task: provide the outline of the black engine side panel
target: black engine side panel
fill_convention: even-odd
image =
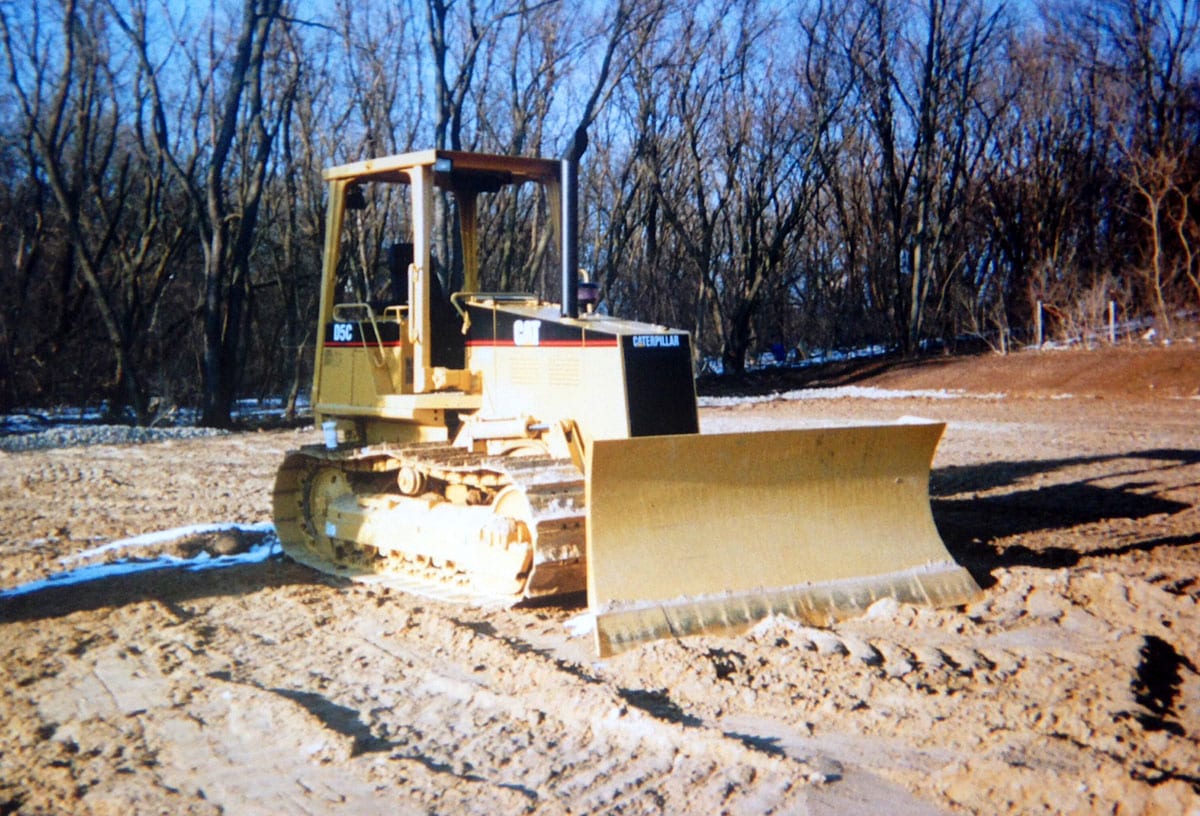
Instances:
[[[632,437],[676,434],[696,434],[699,430],[689,339],[686,334],[649,334],[645,335],[625,335],[622,339],[630,431]]]

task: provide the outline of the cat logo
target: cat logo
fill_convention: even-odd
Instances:
[[[540,330],[541,322],[538,320],[515,320],[513,326],[513,341],[515,346],[538,346],[540,343]]]

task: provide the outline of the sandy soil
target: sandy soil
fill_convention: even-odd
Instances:
[[[950,551],[984,586],[984,600],[967,608],[939,611],[879,605],[871,615],[820,631],[773,619],[740,637],[657,642],[601,662],[566,627],[583,600],[492,613],[325,578],[284,558],[207,572],[162,570],[0,599],[0,814],[5,813],[727,813],[1200,812],[1200,348],[1185,342],[1169,349],[1033,353],[841,373],[841,381],[892,389],[964,389],[958,398],[779,400],[702,411],[704,430],[758,429],[915,415],[949,420],[930,484],[935,518]],[[241,434],[205,440],[0,455],[0,587],[10,588],[63,569],[59,559],[125,536],[204,522],[267,520],[273,471],[285,450],[317,439],[312,429]],[[195,536],[170,546],[179,551],[238,549],[248,536]]]

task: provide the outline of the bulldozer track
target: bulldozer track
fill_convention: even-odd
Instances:
[[[334,449],[312,446],[290,453],[278,472],[274,497],[278,532],[285,552],[298,562],[327,573],[452,602],[507,606],[529,597],[578,591],[584,589],[585,509],[583,477],[570,460],[541,456],[487,456],[440,443]],[[436,527],[445,517],[479,539],[461,550],[458,557],[432,552],[418,541],[395,537],[384,543],[365,534],[361,539],[344,535],[329,522],[331,508],[351,502],[364,507],[402,507]],[[512,542],[495,545],[494,525],[520,528],[516,534],[530,551],[523,562],[519,553],[499,552],[511,548]]]

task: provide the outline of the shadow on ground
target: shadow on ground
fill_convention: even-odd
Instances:
[[[1083,549],[1022,543],[1020,537],[1035,539],[1048,532],[1119,520],[1141,521],[1157,516],[1170,516],[1194,508],[1192,504],[1159,495],[1169,487],[1160,478],[1168,471],[1200,465],[1200,451],[1155,449],[1106,456],[1036,461],[1001,462],[941,469],[931,479],[932,508],[935,522],[951,554],[985,587],[993,585],[992,571],[1021,565],[1052,569],[1074,566],[1085,558],[1117,557],[1133,552],[1200,544],[1200,532],[1159,535],[1116,544],[1098,535],[1094,546]],[[1085,465],[1092,470],[1110,463],[1097,476],[1081,481],[1053,482],[1054,473]],[[1040,476],[1046,476],[1045,484],[996,493]]]
[[[341,583],[341,579],[328,577],[281,556],[262,562],[236,565],[217,569],[191,570],[188,565],[170,566],[135,573],[116,575],[64,586],[51,586],[28,593],[0,599],[0,622],[29,621],[58,618],[78,612],[114,608],[146,601],[157,601],[172,609],[179,609],[181,604],[207,597],[243,595],[294,584]]]

